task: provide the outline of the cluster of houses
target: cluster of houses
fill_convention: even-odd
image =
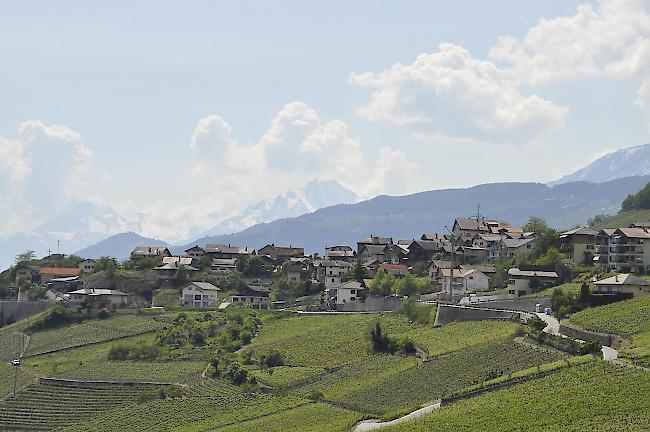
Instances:
[[[213,274],[223,276],[237,271],[241,262],[254,256],[265,261],[275,274],[281,274],[289,281],[318,283],[323,290],[325,304],[332,308],[366,299],[373,275],[381,270],[400,278],[417,268],[420,274],[423,268],[440,295],[453,299],[494,290],[495,262],[532,252],[539,238],[538,234],[498,221],[478,218],[457,218],[448,234],[422,234],[419,239],[401,240],[373,235],[357,242],[356,249],[348,245],[327,246],[322,257],[318,253],[307,257],[303,247],[267,245],[257,250],[246,246],[211,244],[191,246],[182,256],[175,256],[167,246],[138,246],[130,253],[133,261],[149,258],[160,259],[160,264],[152,269],[160,280],[172,280],[181,268],[189,274],[189,279],[209,262]],[[624,292],[641,295],[650,293],[650,284],[632,273],[650,273],[650,223],[637,223],[627,228],[595,230],[583,227],[560,233],[560,250],[573,265],[596,265],[606,272],[624,273],[595,283],[595,294],[610,294]],[[129,295],[119,291],[79,283],[82,273],[94,272],[95,260],[83,259],[76,268],[40,267],[24,264],[17,266],[15,272],[16,283],[21,279],[49,287],[48,296],[53,300],[90,301],[103,306],[118,307],[129,304]],[[267,309],[273,306],[269,299],[270,281],[257,281],[224,298],[219,287],[206,282],[191,282],[182,287],[181,304],[193,307],[207,307],[219,303],[222,307],[243,302],[254,308]],[[521,265],[507,271],[507,294],[511,297],[518,297],[558,284],[559,276],[553,267]],[[362,281],[350,280],[349,274],[359,264],[367,276]]]

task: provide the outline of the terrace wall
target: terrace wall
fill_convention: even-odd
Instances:
[[[455,306],[443,304],[439,304],[437,311],[435,325],[445,325],[453,322],[466,321],[493,320],[520,320],[522,314],[516,311],[500,310],[478,307],[467,307]]]
[[[0,300],[0,311],[6,320],[12,317],[14,321],[18,321],[42,312],[52,307],[52,303],[45,301],[29,301],[7,300]]]

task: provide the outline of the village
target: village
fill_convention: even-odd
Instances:
[[[614,301],[650,293],[650,283],[638,276],[650,271],[650,223],[640,222],[627,227],[596,230],[581,226],[563,233],[550,228],[540,218],[532,218],[522,228],[478,216],[473,218],[456,218],[447,233],[423,233],[417,239],[401,240],[375,235],[358,241],[355,247],[348,245],[327,246],[322,253],[307,255],[301,246],[268,244],[261,247],[211,244],[196,245],[175,256],[168,247],[142,245],[134,249],[129,260],[121,263],[109,256],[95,259],[54,254],[38,260],[27,253],[7,272],[18,301],[37,300],[52,302],[89,303],[99,308],[148,307],[223,308],[236,304],[256,309],[274,309],[293,308],[306,311],[375,312],[395,310],[406,297],[419,302],[437,302],[471,304],[520,299],[573,280],[579,273],[593,295]]]

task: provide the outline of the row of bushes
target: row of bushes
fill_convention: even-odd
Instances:
[[[27,327],[27,331],[32,332],[62,327],[69,324],[82,322],[86,320],[95,319],[108,319],[113,313],[106,308],[96,309],[91,305],[85,303],[77,306],[69,305],[65,305],[60,303],[55,305],[52,309],[44,314]]]
[[[406,355],[414,355],[417,351],[414,343],[412,339],[406,336],[399,340],[395,338],[390,337],[382,332],[381,324],[377,322],[370,328],[369,336],[372,346],[372,351],[376,353],[388,353],[392,354],[399,353]]]

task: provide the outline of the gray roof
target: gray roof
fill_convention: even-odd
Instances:
[[[472,265],[463,264],[459,265],[459,269],[466,270],[476,269],[484,273],[495,273],[496,271],[495,267],[491,265]]]
[[[176,270],[180,267],[178,262],[170,262],[162,265],[158,267],[155,267],[154,270]],[[198,269],[192,266],[188,265],[184,265],[180,264],[185,269],[189,271],[198,271]]]
[[[368,238],[357,242],[358,244],[375,245],[385,245],[389,244],[393,242],[391,237],[382,237],[372,236]]]
[[[236,266],[239,259],[235,258],[225,258],[223,259],[212,259],[212,266]]]
[[[564,232],[560,234],[560,238],[569,237],[569,236],[578,235],[594,236],[598,235],[598,231],[588,228],[584,227],[580,227],[575,229]]]
[[[206,244],[205,248],[203,248],[206,253],[221,253],[228,254],[249,255],[254,254],[255,250],[251,248],[245,247],[226,245],[218,244]]]
[[[506,238],[501,240],[506,247],[511,248],[517,248],[522,246],[528,243],[532,242],[536,240],[535,238],[526,238],[522,239],[518,238],[516,239]]]
[[[649,282],[637,276],[630,274],[620,274],[615,276],[614,276],[598,281],[593,284],[598,285],[631,285],[646,286],[650,285]]]
[[[202,290],[209,291],[221,291],[221,289],[210,283],[206,282],[190,282],[184,287],[188,287],[189,285],[193,285],[197,287]]]
[[[339,285],[334,287],[334,288],[339,289],[356,289],[358,290],[363,289],[362,284],[357,281],[349,281]]]
[[[363,247],[368,250],[371,254],[383,254],[385,250],[386,246],[387,245],[369,244],[363,244]]]
[[[166,252],[169,253],[168,247],[164,246],[137,246],[131,253],[136,255],[151,256],[159,256]]]
[[[533,277],[537,276],[543,278],[559,278],[558,274],[554,271],[545,271],[525,270],[521,270],[518,268],[512,268],[508,270],[508,275],[512,276]]]
[[[430,251],[435,251],[439,249],[440,249],[441,245],[439,241],[427,240],[412,240],[409,245],[414,243],[421,247],[423,250]]]
[[[314,262],[314,266],[333,267],[342,267],[347,268],[352,267],[352,264],[343,261],[333,260],[319,260]]]

